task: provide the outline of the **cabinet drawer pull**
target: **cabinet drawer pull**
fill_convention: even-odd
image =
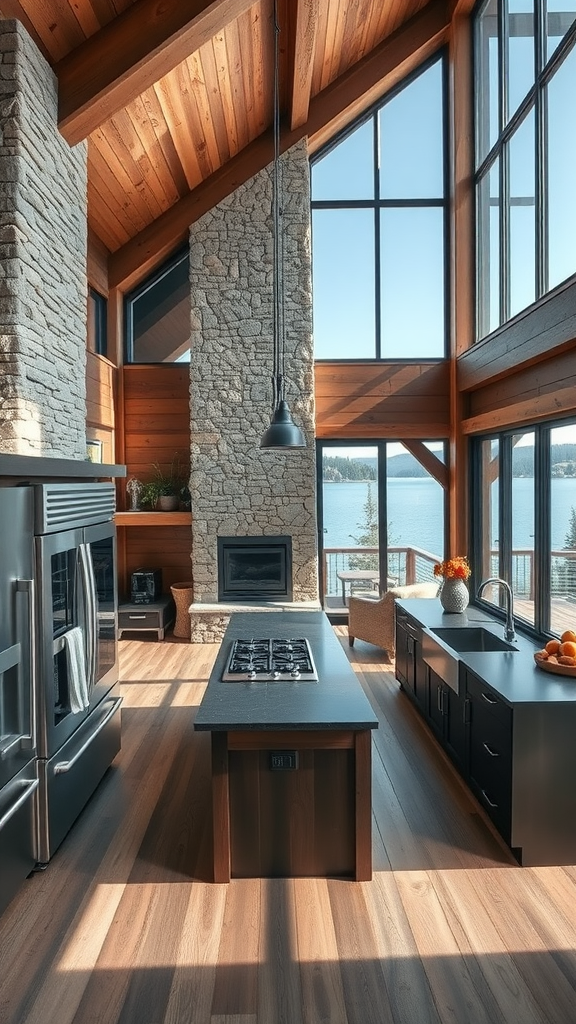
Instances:
[[[492,749],[491,748],[486,742],[483,742],[483,746],[484,748],[491,757],[498,757],[500,756],[499,752],[496,751]]]
[[[498,702],[498,700],[492,697],[484,692],[482,692],[481,695],[483,700],[488,703],[492,705],[496,705]]]
[[[481,792],[486,802],[491,808],[496,809],[498,806],[498,804],[491,801],[487,795],[484,789],[482,789]]]
[[[127,617],[131,620],[142,620],[146,619],[146,614],[137,615],[131,614]]]

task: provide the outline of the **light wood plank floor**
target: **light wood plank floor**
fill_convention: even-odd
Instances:
[[[229,886],[210,883],[209,736],[193,732],[193,721],[217,647],[123,639],[120,646],[124,698],[122,752],[46,871],[32,875],[0,921],[0,1021],[4,1024],[504,1024],[576,1024],[576,867],[522,869],[515,865],[398,686],[382,652],[360,641],[349,651],[344,627],[335,627],[381,721],[374,739],[374,879],[368,883],[318,879],[234,880]]]

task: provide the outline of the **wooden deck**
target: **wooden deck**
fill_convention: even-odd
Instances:
[[[576,1020],[576,867],[518,868],[399,688],[381,651],[360,641],[349,651],[344,627],[335,627],[381,722],[373,741],[373,881],[360,883],[330,879],[254,879],[215,885],[210,881],[211,843],[208,735],[193,732],[193,721],[217,647],[125,639],[120,646],[124,698],[122,752],[46,871],[31,876],[0,921],[0,1019],[3,1024],[573,1024]]]

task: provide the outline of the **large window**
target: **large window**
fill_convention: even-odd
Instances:
[[[143,363],[186,362],[190,360],[190,309],[189,254],[187,246],[171,258],[125,298],[125,362]]]
[[[447,308],[446,255],[447,221],[444,95],[446,90],[444,58],[436,58],[335,144],[315,157],[311,169],[314,338],[316,359],[419,359],[442,358],[446,355]]]
[[[322,542],[320,554],[323,585],[322,598],[324,606],[332,612],[345,610],[350,593],[363,591],[373,595],[395,586],[434,580],[434,564],[444,558],[445,545],[446,499],[443,470],[446,459],[445,441],[415,441],[405,443],[380,441],[363,444],[356,442],[318,442],[318,475],[319,519]]]
[[[576,163],[576,0],[487,0],[480,8],[476,20],[475,49],[476,81],[476,148],[478,337],[483,338],[576,272],[576,176],[571,172]]]
[[[474,447],[474,491],[472,505],[475,511],[473,551],[474,587],[488,577],[495,576],[508,580],[514,592],[516,617],[539,633],[560,634],[576,622],[576,420],[555,424],[542,424],[477,440]],[[501,588],[493,587],[484,592],[483,598],[498,608],[502,599]]]

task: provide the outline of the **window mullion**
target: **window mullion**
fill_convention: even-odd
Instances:
[[[373,118],[374,190],[375,201],[374,206],[374,287],[375,309],[375,358],[381,360],[383,356],[381,305],[381,248],[382,240],[381,223],[379,158],[381,142],[380,133],[380,120],[375,111]]]
[[[534,565],[535,608],[535,627],[539,633],[550,631],[550,602],[551,586],[550,557],[551,515],[550,508],[551,462],[550,453],[551,433],[549,428],[541,427],[536,429],[535,470],[535,493],[536,497],[535,510]]]

